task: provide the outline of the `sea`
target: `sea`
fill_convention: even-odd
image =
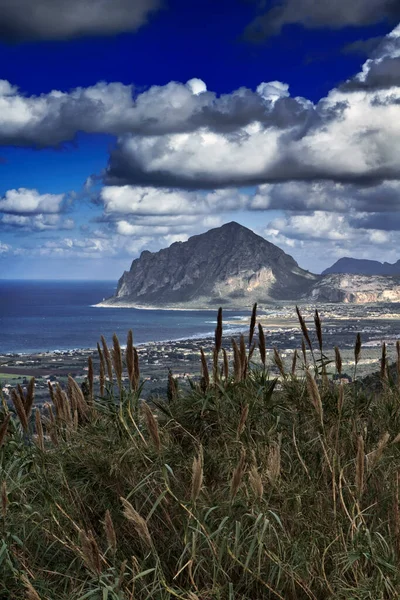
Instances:
[[[150,310],[127,308],[101,308],[93,305],[113,295],[116,288],[116,282],[108,281],[64,281],[0,280],[0,354],[15,353],[27,354],[37,352],[94,348],[102,335],[110,342],[114,332],[118,335],[122,345],[129,329],[133,330],[135,344],[184,339],[208,337],[214,333],[216,321],[216,311],[188,311]],[[241,329],[239,323],[250,313],[230,310],[230,320],[237,320],[238,326],[227,324],[227,332],[235,333]]]

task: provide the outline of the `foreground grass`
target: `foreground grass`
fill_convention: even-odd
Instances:
[[[342,387],[326,378],[320,323],[316,317],[318,345],[313,360],[309,332],[300,315],[304,339],[301,377],[286,371],[277,352],[274,360],[281,373],[280,382],[268,375],[262,327],[257,335],[259,348],[254,350],[255,309],[248,340],[233,345],[235,360],[231,374],[221,343],[221,313],[219,317],[213,367],[202,357],[202,379],[182,395],[171,375],[166,399],[154,399],[151,408],[140,401],[140,372],[131,336],[123,357],[115,337],[113,349],[101,348],[100,393],[94,393],[94,374],[89,363],[88,381],[83,391],[70,377],[67,391],[50,388],[51,401],[45,411],[32,413],[34,385],[13,391],[14,410],[10,413],[5,404],[0,412],[0,598],[16,600],[140,599],[235,600],[253,599],[376,600],[400,597],[400,521],[399,502],[400,458],[400,392],[388,374],[383,350],[381,369],[382,392],[375,398],[356,384]],[[355,365],[360,355],[360,339],[355,345]],[[340,352],[336,352],[336,370],[341,371]],[[128,373],[129,385],[122,385],[122,377]]]

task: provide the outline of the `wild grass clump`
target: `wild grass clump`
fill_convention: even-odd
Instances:
[[[337,347],[329,360],[325,353],[320,315],[314,317],[317,352],[313,347],[313,334],[298,309],[303,342],[301,352],[295,354],[290,367],[275,349],[272,364],[268,364],[266,348],[269,342],[253,306],[249,337],[233,341],[233,365],[229,364],[227,351],[222,346],[222,311],[218,315],[214,354],[210,365],[203,351],[198,359],[202,377],[183,393],[170,372],[166,397],[142,402],[139,363],[131,331],[124,354],[115,335],[110,350],[104,337],[98,347],[101,371],[97,375],[89,361],[87,385],[82,387],[70,376],[66,390],[49,385],[49,403],[42,409],[34,408],[34,380],[26,389],[13,390],[11,407],[3,401],[0,418],[0,599],[93,600],[174,599],[391,600],[400,596],[400,391],[383,349],[380,368],[380,392],[374,395],[359,382],[347,385],[331,380],[326,368],[331,362],[340,377],[343,365]],[[359,335],[354,348],[354,374],[362,352]]]

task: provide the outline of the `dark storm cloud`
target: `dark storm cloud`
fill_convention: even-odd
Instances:
[[[0,0],[0,39],[12,42],[30,40],[54,40],[97,35],[111,35],[136,30],[147,21],[150,13],[160,8],[161,0]]]
[[[400,16],[400,0],[317,0],[284,0],[265,13],[257,17],[245,30],[245,38],[251,41],[259,42],[270,36],[279,34],[283,26],[290,24],[300,24],[309,29],[324,28],[336,29],[348,26],[366,26],[386,20],[393,21]]]
[[[368,71],[365,77],[356,77],[348,81],[341,86],[341,89],[345,91],[364,90],[375,90],[392,88],[392,87],[400,85],[400,57],[387,57],[379,61],[370,61]]]

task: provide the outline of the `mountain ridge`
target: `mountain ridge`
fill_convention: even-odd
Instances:
[[[344,274],[367,275],[378,276],[383,275],[389,275],[393,276],[400,275],[400,260],[396,261],[396,263],[380,262],[375,260],[361,259],[357,259],[350,257],[342,257],[331,266],[326,269],[322,272],[322,275],[334,274],[339,273]]]

